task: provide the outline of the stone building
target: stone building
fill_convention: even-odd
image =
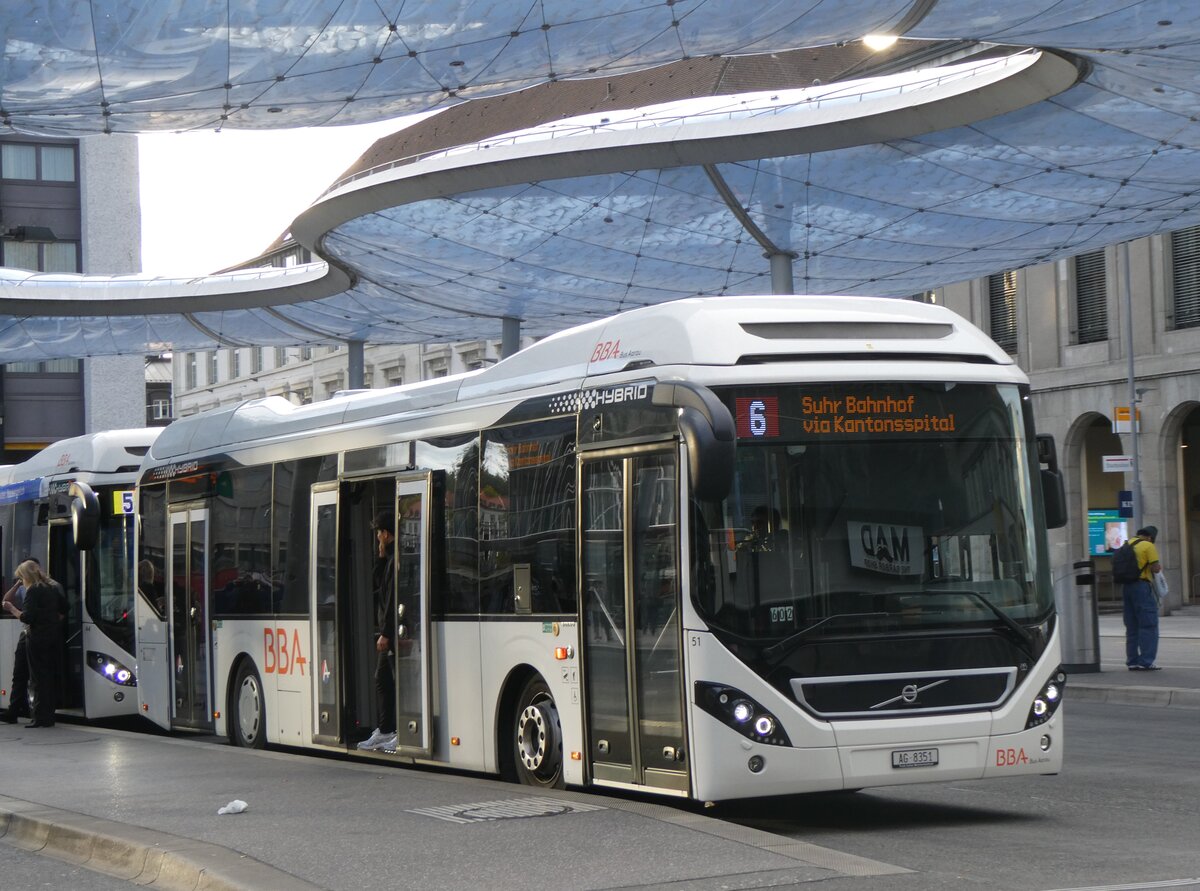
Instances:
[[[0,266],[36,272],[119,274],[141,271],[141,240],[137,140],[133,135],[100,135],[74,139],[55,139],[7,134],[0,141]],[[4,463],[18,463],[55,440],[107,429],[141,427],[144,422],[145,362],[140,355],[44,360],[36,358],[3,366],[0,377]]]
[[[1006,349],[1030,376],[1038,431],[1054,435],[1066,482],[1070,524],[1050,534],[1052,564],[1060,593],[1070,591],[1077,561],[1095,560],[1100,605],[1120,603],[1119,586],[1112,586],[1102,528],[1118,512],[1118,492],[1135,488],[1132,472],[1105,470],[1105,457],[1133,457],[1134,434],[1114,432],[1118,413],[1136,400],[1140,423],[1136,437],[1143,523],[1159,527],[1158,543],[1171,590],[1169,607],[1200,599],[1200,226],[1105,248],[1065,260],[1008,271],[942,288],[925,296],[967,317]]]

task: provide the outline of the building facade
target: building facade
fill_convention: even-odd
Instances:
[[[1071,597],[1078,563],[1094,561],[1097,598],[1102,606],[1120,603],[1120,586],[1112,584],[1106,526],[1119,522],[1119,491],[1133,492],[1136,478],[1128,466],[1136,445],[1142,524],[1159,528],[1158,545],[1171,590],[1167,608],[1200,600],[1200,226],[1101,249],[1083,255],[944,287],[926,296],[969,318],[1008,351],[1030,376],[1038,432],[1054,435],[1066,484],[1070,523],[1063,529],[1050,531],[1051,555],[1060,597]],[[1120,414],[1135,402],[1140,421],[1135,435]],[[1132,518],[1124,532],[1136,532]]]
[[[102,135],[69,140],[25,137],[7,134],[0,138],[0,266],[33,271],[105,274],[137,273],[141,266],[140,203],[136,136]],[[39,360],[10,363],[0,368],[0,401],[2,412],[3,463],[16,463],[57,439],[100,430],[141,426],[145,373],[143,356]]]
[[[341,346],[303,346],[299,347],[247,347],[175,354],[173,387],[176,416],[184,416],[253,398],[281,396],[298,405],[321,401],[348,387],[348,348]],[[500,360],[502,341],[481,339],[452,344],[367,345],[364,350],[364,387],[375,389],[417,382],[478,369]],[[525,339],[523,347],[533,341]]]

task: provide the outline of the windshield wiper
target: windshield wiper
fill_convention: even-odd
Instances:
[[[962,595],[973,599],[982,604],[998,618],[1006,628],[1013,632],[1020,642],[1025,645],[1020,648],[1031,661],[1035,660],[1033,651],[1035,647],[1034,639],[1030,632],[981,593],[971,590],[958,589],[947,591],[938,591],[939,594],[949,593]]]
[[[770,646],[763,649],[762,654],[767,661],[774,664],[794,651],[812,632],[830,622],[841,619],[854,618],[869,618],[886,617],[890,613],[884,612],[837,614],[825,618],[789,636]]]

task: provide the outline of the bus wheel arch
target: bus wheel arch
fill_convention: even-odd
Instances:
[[[236,670],[230,674],[234,679],[227,692],[227,734],[232,744],[239,747],[258,749],[264,748],[266,743],[266,714],[265,695],[261,677],[252,659],[244,653],[236,662]]]
[[[530,666],[520,666],[511,673],[505,683],[497,715],[497,760],[503,778],[512,782],[543,788],[564,788],[563,751],[563,738],[560,719],[552,691],[542,676]]]

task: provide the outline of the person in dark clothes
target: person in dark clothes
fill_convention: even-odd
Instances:
[[[376,562],[373,577],[375,589],[375,614],[376,620],[375,647],[377,654],[375,677],[376,703],[379,724],[368,738],[357,745],[362,750],[394,750],[397,743],[396,720],[396,693],[394,668],[396,613],[394,542],[395,517],[391,511],[383,511],[376,516],[372,526],[376,536]]]
[[[34,719],[26,728],[52,727],[54,723],[61,685],[63,625],[68,609],[67,599],[61,586],[46,575],[35,560],[26,560],[17,567],[15,573],[26,589],[23,609],[8,610],[27,626],[27,647],[30,675],[34,691]]]

